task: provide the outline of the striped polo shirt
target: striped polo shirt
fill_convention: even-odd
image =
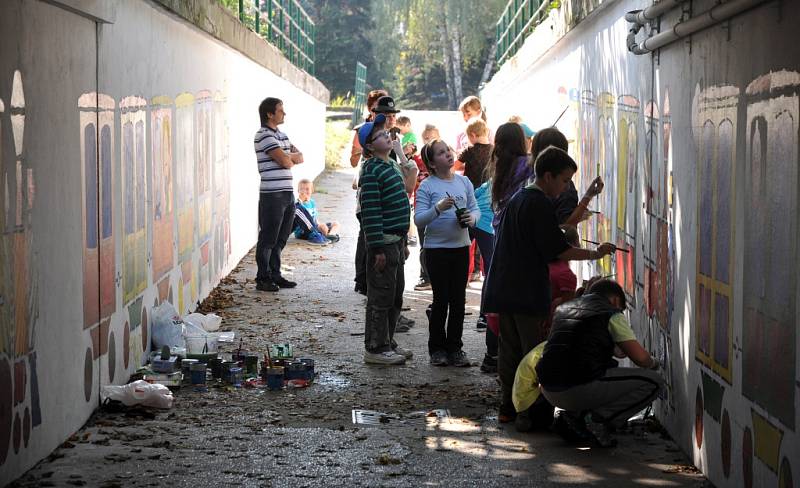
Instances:
[[[366,238],[367,248],[378,248],[401,239],[407,234],[409,228],[410,212],[409,202],[402,176],[396,164],[393,160],[387,161],[374,157],[364,162],[359,183],[360,189],[359,196],[361,207],[361,223]]]
[[[268,127],[261,127],[256,133],[254,139],[254,144],[260,178],[260,193],[268,193],[288,191],[293,191],[293,182],[291,170],[283,167],[268,154],[271,150],[278,148],[282,149],[285,153],[289,154],[292,145],[287,135],[279,130],[274,130]]]

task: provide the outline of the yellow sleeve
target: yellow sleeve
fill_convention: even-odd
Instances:
[[[614,342],[618,343],[637,339],[626,317],[621,313],[617,313],[610,318],[608,325],[608,329]]]

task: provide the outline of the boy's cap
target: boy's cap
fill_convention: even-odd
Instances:
[[[378,113],[397,113],[401,111],[395,108],[395,103],[393,98],[389,96],[383,96],[377,100],[375,107],[373,108],[373,112]]]
[[[361,126],[358,130],[358,136],[359,142],[362,147],[365,147],[369,138],[373,131],[376,125],[381,125],[385,123],[386,117],[382,114],[378,114],[373,121],[367,122],[361,125]]]

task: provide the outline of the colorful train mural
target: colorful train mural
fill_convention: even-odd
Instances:
[[[84,329],[87,343],[84,372],[84,392],[87,403],[96,395],[98,381],[103,384],[115,381],[119,356],[126,374],[142,364],[143,355],[149,348],[148,314],[152,307],[164,301],[171,301],[182,314],[188,312],[198,299],[201,285],[207,291],[224,270],[231,252],[229,221],[228,141],[225,97],[203,89],[196,95],[181,93],[174,101],[166,96],[154,96],[148,105],[146,98],[134,95],[121,98],[118,105],[108,94],[84,93],[77,102],[80,125],[82,172],[83,270]],[[121,195],[114,194],[118,177]],[[101,368],[100,358],[105,360],[106,368]]]
[[[0,276],[4,277],[0,282],[0,466],[11,454],[15,454],[28,447],[32,430],[42,425],[35,328],[39,314],[36,272],[32,252],[34,238],[32,222],[36,189],[34,172],[26,157],[25,134],[26,108],[25,93],[22,73],[18,70],[13,72],[12,91],[9,101],[0,99],[0,134],[12,133],[10,152],[1,146],[9,137],[0,137],[0,241]],[[6,160],[3,155],[14,155],[11,160]]]
[[[797,294],[798,230],[797,215],[798,148],[800,144],[800,72],[780,71],[759,76],[746,87],[697,85],[690,113],[679,116],[691,119],[692,159],[681,163],[693,183],[691,201],[683,192],[684,212],[689,210],[694,253],[681,259],[693,259],[689,310],[693,349],[689,353],[694,362],[687,370],[673,359],[675,354],[687,354],[675,340],[682,311],[676,311],[677,251],[675,196],[682,188],[675,188],[674,112],[669,87],[662,88],[658,99],[641,99],[635,94],[617,95],[601,89],[557,87],[557,93],[570,104],[572,115],[563,118],[559,126],[567,135],[580,170],[574,179],[581,194],[596,175],[602,175],[607,187],[595,205],[600,214],[579,226],[583,239],[614,242],[621,250],[605,260],[577,264],[581,276],[603,275],[615,278],[629,295],[631,320],[642,343],[662,361],[667,388],[657,406],[659,416],[669,422],[686,422],[677,418],[676,403],[681,401],[679,388],[691,388],[694,416],[689,420],[698,464],[719,474],[733,486],[762,486],[770,478],[781,487],[794,486],[792,470],[798,451],[796,396],[797,384]],[[741,273],[736,272],[737,236],[741,236],[745,258]],[[737,181],[736,161],[745,161],[744,181]],[[742,214],[737,216],[737,189],[743,199]],[[710,460],[707,453],[718,453]]]

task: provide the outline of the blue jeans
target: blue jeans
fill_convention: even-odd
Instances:
[[[256,249],[256,260],[258,269],[256,278],[257,282],[275,282],[281,278],[280,266],[281,262],[280,255],[287,242],[288,237],[293,227],[295,209],[293,192],[289,191],[270,193],[261,193],[259,201],[259,231]]]

